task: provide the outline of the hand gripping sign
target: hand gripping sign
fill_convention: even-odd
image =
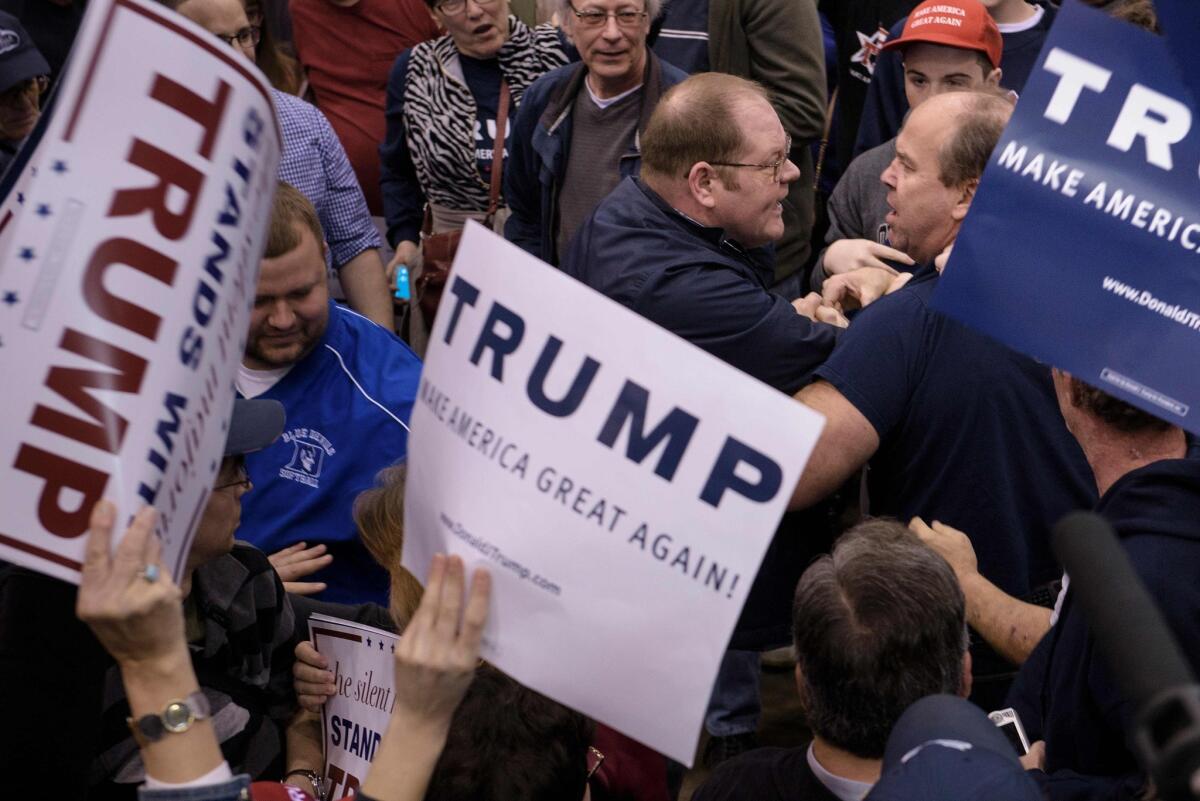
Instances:
[[[689,765],[718,665],[766,549],[823,424],[821,416],[519,250],[475,224],[465,233],[432,335],[411,425],[403,562],[417,575],[424,575],[435,551],[451,552],[494,574],[492,607],[482,656],[527,685]]]
[[[1200,135],[1191,101],[1162,39],[1069,0],[1063,6],[1011,119],[988,165],[934,299],[934,307],[1032,357],[1040,359],[1176,425],[1200,433],[1200,372],[1192,368],[1200,352]]]
[[[322,725],[324,738],[325,774],[330,783],[327,798],[338,798],[356,791],[367,772],[390,719],[395,703],[395,674],[394,649],[398,639],[396,635],[365,625],[314,614],[310,618],[311,639],[316,650],[327,658],[334,673],[335,691],[322,708]]]
[[[233,379],[243,348],[279,158],[279,135],[267,85],[253,65],[215,38],[160,5],[142,0],[104,0],[90,4],[50,121],[0,215],[0,367],[5,389],[0,395],[0,558],[77,583],[89,514],[97,499],[111,497],[125,518],[147,503],[157,507],[165,562],[178,577],[217,472],[234,394]]]

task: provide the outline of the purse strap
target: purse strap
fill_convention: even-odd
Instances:
[[[496,124],[496,133],[493,145],[493,156],[488,208],[486,220],[486,224],[490,229],[493,225],[494,217],[498,207],[501,188],[504,159],[504,149],[510,98],[509,88],[506,80],[502,78],[500,85],[500,96]]]

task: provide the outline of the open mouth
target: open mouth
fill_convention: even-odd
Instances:
[[[473,29],[472,34],[478,36],[486,33],[491,30],[494,26],[489,23],[485,23],[480,25]]]

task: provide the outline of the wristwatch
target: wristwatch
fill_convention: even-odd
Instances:
[[[129,717],[126,721],[139,748],[160,740],[168,733],[184,733],[197,721],[208,719],[211,712],[210,704],[206,696],[199,690],[182,699],[175,699],[168,702],[160,714],[148,714],[136,719]]]

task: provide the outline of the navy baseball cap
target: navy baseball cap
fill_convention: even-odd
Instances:
[[[245,454],[263,449],[272,443],[282,432],[285,422],[285,409],[279,401],[267,399],[235,399],[224,450],[224,456]]]
[[[49,74],[51,70],[48,63],[37,48],[34,42],[16,17],[8,13],[0,12],[0,92],[3,92],[29,79]]]
[[[866,797],[866,801],[1043,801],[1043,796],[1035,782],[1027,775],[1012,746],[991,720],[977,707],[963,699],[948,695],[934,695],[917,701],[900,717],[889,736],[884,754],[882,777]]]

